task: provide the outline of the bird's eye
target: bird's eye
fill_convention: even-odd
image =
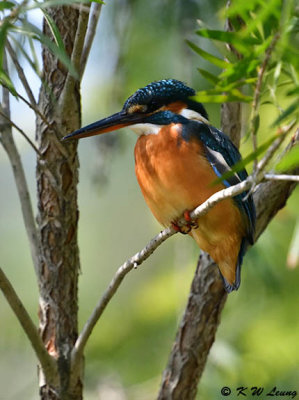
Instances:
[[[138,113],[142,113],[146,112],[148,107],[146,105],[136,104],[131,106],[130,106],[127,111],[129,115],[130,114]]]

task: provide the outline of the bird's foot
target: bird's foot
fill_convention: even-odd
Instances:
[[[187,226],[190,226],[192,230],[193,229],[197,229],[198,227],[198,225],[196,221],[192,220],[192,218],[190,216],[190,212],[189,210],[185,210],[183,214],[183,216],[187,224]]]
[[[183,234],[187,234],[190,233],[191,230],[194,229],[198,228],[198,224],[194,221],[192,220],[190,216],[190,212],[187,210],[183,212],[183,217],[185,221],[185,224],[183,225],[179,224],[179,222],[177,221],[172,221],[171,224],[174,230]]]

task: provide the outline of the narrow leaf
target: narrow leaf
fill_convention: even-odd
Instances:
[[[291,96],[297,94],[299,95],[299,86],[297,87],[296,87],[292,89],[286,93],[287,96]],[[292,83],[291,81],[290,83]]]
[[[63,51],[65,51],[64,44],[57,26],[52,18],[45,9],[42,9],[42,11],[44,15],[44,17],[48,24],[53,35],[53,37],[57,46]]]
[[[291,115],[295,110],[298,110],[298,102],[296,99],[279,117],[275,120],[271,126],[273,127],[278,125]]]
[[[7,32],[10,25],[8,21],[6,20],[4,20],[2,24],[0,26],[0,68],[2,71],[3,59],[4,49],[6,41]]]
[[[199,68],[198,69],[198,70],[204,78],[211,82],[213,84],[217,84],[219,82],[219,78],[213,74],[203,69]]]
[[[213,64],[221,68],[225,69],[228,67],[229,63],[207,52],[203,50],[197,46],[193,43],[187,40],[187,43],[192,49],[193,50],[202,57]]]
[[[4,11],[6,9],[10,9],[14,7],[15,5],[15,3],[8,1],[1,1],[0,4],[0,11]]]
[[[23,25],[18,27],[13,27],[14,30],[21,32],[26,35],[34,38],[38,40],[54,54],[66,67],[69,70],[70,74],[76,78],[78,78],[78,74],[73,65],[64,48],[59,47],[47,36],[43,34],[43,32],[34,25],[26,21],[23,21]]]
[[[276,169],[278,171],[285,171],[291,168],[293,168],[297,166],[299,166],[299,145],[296,145],[287,153],[286,154],[281,161],[277,164]]]
[[[226,79],[227,83],[231,83],[237,81],[235,80],[246,79],[255,78],[257,75],[257,68],[260,63],[260,61],[256,59],[246,58],[245,58],[234,64],[229,64],[228,68],[221,73],[220,78],[221,79]]]
[[[210,91],[201,91],[197,92],[195,96],[193,96],[193,99],[199,102],[214,103],[231,102],[238,101],[249,102],[253,99],[251,97],[243,95],[242,93],[237,90],[234,90],[230,92],[226,93],[224,93],[220,91],[212,90],[208,90]]]
[[[226,180],[231,177],[236,173],[244,169],[245,169],[246,165],[258,158],[258,156],[268,149],[268,148],[277,137],[277,135],[274,135],[270,138],[264,143],[258,147],[255,151],[251,153],[246,157],[235,164],[231,169],[231,170],[225,173],[219,178],[213,182],[216,184],[221,182],[224,180]]]
[[[242,48],[245,47],[244,44],[255,45],[260,44],[261,42],[262,41],[252,36],[241,37],[239,33],[237,32],[221,31],[217,30],[201,29],[195,32],[200,36],[211,39],[220,41],[234,45],[240,45]]]
[[[0,70],[0,82],[3,86],[7,87],[7,88],[11,94],[17,98],[18,98],[18,96],[14,86],[10,78],[7,73],[3,70]]]

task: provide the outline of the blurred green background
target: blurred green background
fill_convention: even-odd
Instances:
[[[299,268],[291,269],[287,267],[287,258],[298,214],[299,194],[297,190],[254,247],[244,259],[241,290],[229,295],[215,343],[199,387],[199,398],[209,400],[221,398],[221,387],[260,386],[270,391],[274,385],[281,390],[299,390],[298,301]],[[158,249],[156,253],[140,267],[130,273],[96,327],[86,350],[86,400],[145,400],[155,398],[160,381],[187,298],[199,251],[191,239],[181,235],[175,235]],[[149,2],[138,0],[116,0],[107,3],[103,8],[95,41],[82,85],[83,124],[87,124],[119,109],[125,99],[137,89],[154,80],[173,78],[183,80],[196,89],[207,87],[195,68],[211,68],[190,51],[184,39],[192,40],[204,48],[211,44],[194,36],[199,18],[213,28],[223,27],[217,14],[222,1],[171,1]],[[79,234],[82,273],[79,286],[80,306],[80,328],[84,323],[119,265],[141,248],[159,231],[160,227],[146,207],[135,178],[133,150],[136,137],[129,131],[124,130],[101,137],[82,140],[79,146],[81,168],[79,190],[80,219]],[[6,155],[1,147],[0,154],[0,216],[0,244],[1,264],[37,324],[38,292],[13,177]],[[1,294],[0,303],[0,396],[0,400],[38,399],[36,363],[33,352],[17,321]],[[34,206],[36,202],[35,185],[35,155],[23,140],[15,134],[25,167]],[[13,100],[13,118],[34,139],[34,116]],[[261,142],[269,135],[273,112],[266,104],[262,109]],[[208,104],[207,109],[213,124],[219,126],[220,106]],[[248,154],[251,145],[247,141],[241,148],[242,154]],[[38,94],[38,80],[32,76],[30,80]],[[40,24],[39,15],[32,14],[32,20]],[[244,106],[244,123],[248,111]]]

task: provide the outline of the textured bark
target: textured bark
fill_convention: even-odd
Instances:
[[[47,50],[43,49],[44,79],[46,85],[41,88],[39,100],[39,108],[50,123],[51,127],[45,125],[41,119],[37,118],[37,137],[42,157],[38,159],[36,172],[38,197],[38,224],[40,236],[41,248],[39,267],[40,310],[39,312],[41,337],[49,353],[57,359],[59,375],[55,386],[44,381],[42,375],[40,381],[40,393],[42,399],[82,399],[82,381],[80,375],[70,384],[70,354],[77,337],[77,313],[78,309],[77,298],[77,286],[79,267],[79,253],[77,241],[78,208],[77,203],[78,162],[76,141],[64,145],[60,140],[66,133],[77,129],[80,125],[80,103],[79,84],[75,84],[72,92],[68,93],[67,103],[62,105],[59,101],[67,78],[67,69]],[[67,53],[71,56],[78,24],[79,12],[75,8],[63,6],[47,10],[59,28]],[[48,26],[44,23],[44,32],[51,37]]]
[[[158,399],[194,399],[197,391],[197,385],[205,365],[209,351],[215,339],[215,333],[220,321],[220,317],[227,295],[223,288],[223,284],[215,264],[204,251],[200,256],[190,292],[186,309],[179,328],[177,334],[166,370],[164,372],[162,380],[162,384]]]
[[[230,138],[238,149],[240,145],[241,119],[241,104],[238,102],[234,102],[232,103],[223,103],[221,106],[221,123],[222,131],[230,134]]]

